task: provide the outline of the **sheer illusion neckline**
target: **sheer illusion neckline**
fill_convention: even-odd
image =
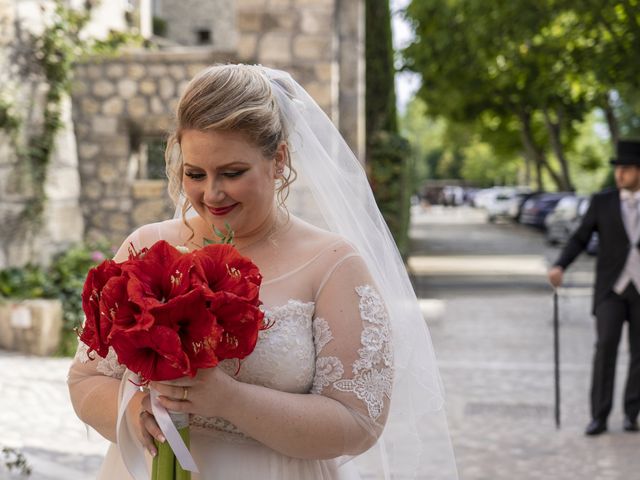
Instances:
[[[272,278],[268,279],[263,279],[261,285],[263,286],[270,285],[277,282],[285,279],[303,270],[314,262],[325,252],[329,249],[338,244],[341,243],[341,240],[337,240],[323,248],[311,258],[302,264],[284,273]]]
[[[270,306],[264,303],[264,309],[270,313],[273,313],[281,310],[285,310],[292,306],[296,306],[309,307],[315,306],[315,301],[311,300],[309,301],[305,301],[295,298],[291,298],[286,301],[286,303]]]

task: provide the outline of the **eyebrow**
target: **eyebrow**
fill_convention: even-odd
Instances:
[[[220,170],[221,170],[230,168],[236,166],[240,166],[245,167],[249,166],[248,164],[242,161],[233,161],[226,164],[220,166],[215,169]],[[188,167],[198,169],[204,170],[204,168],[199,166],[190,164],[188,163],[184,163],[184,167]]]

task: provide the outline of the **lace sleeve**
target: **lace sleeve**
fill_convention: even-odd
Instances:
[[[89,356],[89,347],[82,342],[78,342],[78,348],[74,360],[75,360],[82,364],[89,362],[97,362],[95,365],[96,371],[104,375],[115,378],[121,379],[126,369],[123,365],[119,364],[116,352],[110,347],[106,357],[102,358],[96,355],[93,359]]]
[[[115,427],[117,411],[118,392],[124,368],[118,364],[115,355],[110,353],[105,360],[96,355],[93,359],[88,356],[88,348],[80,342],[74,359],[70,367],[67,380],[72,404],[76,413],[81,420],[95,429],[109,440],[115,441]]]
[[[393,383],[393,360],[391,334],[388,315],[383,302],[376,290],[360,256],[352,255],[342,260],[333,268],[318,297],[313,327],[316,356],[316,369],[311,393],[328,396],[339,401],[353,413],[368,432],[377,436],[381,433],[388,413]]]

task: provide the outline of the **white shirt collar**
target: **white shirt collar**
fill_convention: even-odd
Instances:
[[[633,192],[629,190],[625,189],[621,189],[620,192],[620,199],[623,201],[635,200],[636,202],[640,202],[640,190]]]

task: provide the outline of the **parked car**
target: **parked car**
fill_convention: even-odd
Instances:
[[[464,203],[467,205],[473,205],[476,194],[480,191],[480,189],[471,187],[466,187],[464,190]]]
[[[460,186],[445,186],[442,191],[442,196],[441,203],[446,206],[458,206],[463,204],[464,200],[464,189]]]
[[[499,218],[508,219],[512,218],[511,212],[512,212],[514,204],[518,203],[521,196],[528,194],[531,190],[527,187],[518,186],[514,187],[500,187],[497,192],[497,194],[490,198],[485,207],[487,211],[489,221],[494,221]]]
[[[536,194],[532,196],[524,202],[520,219],[520,223],[541,229],[545,229],[545,218],[550,214],[561,199],[575,194],[569,192],[559,192],[555,193],[544,193]]]
[[[497,194],[497,187],[493,187],[491,188],[487,188],[478,190],[474,195],[472,201],[472,206],[476,208],[485,208],[487,204],[490,200],[490,198]]]
[[[519,222],[524,204],[528,199],[535,195],[541,194],[545,192],[537,191],[522,191],[517,193],[511,200],[509,206],[509,210],[508,214],[509,218],[516,222]]]
[[[568,196],[561,199],[550,214],[545,218],[545,238],[548,243],[552,245],[561,245],[565,244],[571,235],[578,226],[589,205],[589,197],[580,195],[578,196]]]
[[[590,196],[578,196],[576,197],[566,197],[561,200],[551,214],[547,216],[545,223],[547,228],[545,236],[547,240],[550,244],[555,244],[564,245],[579,226],[590,204]],[[587,254],[594,256],[597,255],[599,242],[598,233],[594,232],[585,250]]]
[[[498,219],[507,217],[512,200],[516,194],[514,189],[499,189],[493,196],[488,198],[485,204],[485,209],[487,212],[489,221],[494,222]]]
[[[598,252],[599,242],[598,232],[594,232],[592,235],[590,240],[586,248],[586,253],[592,256],[597,256]]]
[[[488,215],[489,221],[493,221],[499,218],[513,218],[512,212],[514,203],[518,203],[518,200],[521,196],[529,194],[530,188],[526,186],[496,186],[480,190],[473,197],[472,205],[477,208],[482,208],[486,210]]]

